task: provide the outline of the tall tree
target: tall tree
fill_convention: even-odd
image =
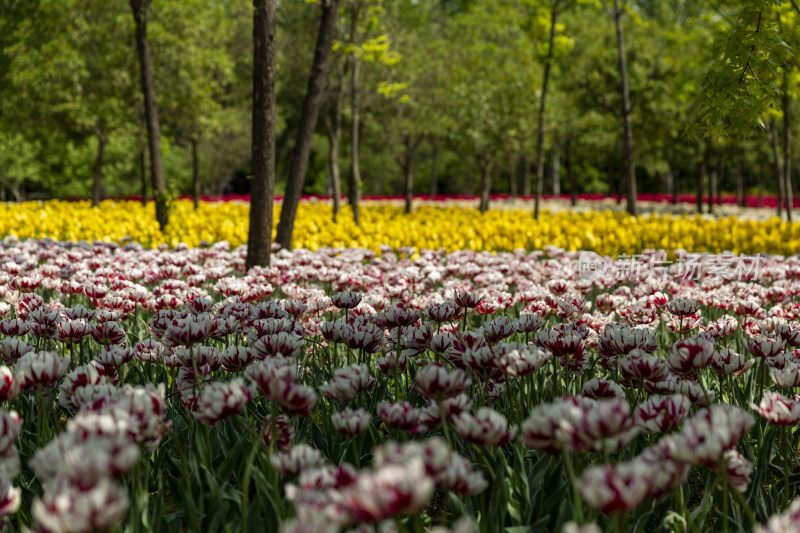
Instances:
[[[277,231],[277,242],[285,249],[290,249],[296,214],[306,176],[313,134],[316,127],[324,87],[328,74],[331,52],[339,10],[340,0],[321,0],[322,12],[311,71],[303,104],[302,113],[289,170],[289,174]]]
[[[621,9],[619,0],[614,0],[613,7],[613,14],[617,39],[618,61],[620,77],[621,114],[623,125],[623,171],[626,182],[627,208],[628,213],[635,216],[637,212],[636,200],[637,189],[633,148],[632,116],[629,91],[627,63],[624,42],[624,31],[622,23],[623,10]]]
[[[793,88],[791,81],[794,77],[794,72],[795,61],[792,55],[787,54],[784,58],[782,65],[781,90],[781,101],[783,140],[783,177],[786,205],[786,215],[789,222],[793,222],[793,196],[792,173],[792,121],[791,108]],[[785,14],[777,13],[776,18],[777,25],[781,38],[794,45],[798,38],[797,24],[800,13],[800,6],[794,1],[791,9],[786,8]]]
[[[276,22],[276,0],[253,0],[253,87],[252,122],[252,170],[251,201],[246,268],[269,265],[272,240],[273,201],[275,174],[275,134]]]
[[[544,156],[543,152],[544,140],[545,116],[548,86],[553,58],[557,19],[562,0],[552,0],[548,43],[547,54],[544,60],[544,67],[542,84],[540,96],[536,146],[536,184],[534,214],[534,218],[538,220],[540,211],[540,203],[543,190],[544,164]]]
[[[327,165],[327,172],[329,187],[329,193],[332,198],[333,218],[334,223],[340,211],[341,197],[341,177],[339,161],[343,119],[342,118],[344,99],[344,62],[339,62],[337,69],[336,83],[333,89],[333,94],[330,111],[325,114],[325,127],[329,151]]]
[[[348,199],[356,226],[360,225],[360,215],[359,211],[361,178],[360,165],[360,113],[359,82],[360,64],[359,51],[357,47],[359,14],[362,3],[358,0],[353,0],[350,16],[350,44],[351,50],[349,58],[350,78],[351,131],[351,141],[350,170],[348,184]]]
[[[782,215],[785,181],[784,182],[785,174],[783,168],[783,163],[780,152],[780,141],[778,131],[777,122],[773,119],[766,124],[767,135],[770,143],[774,169],[776,178],[777,188],[777,216],[781,217]]]
[[[101,199],[102,191],[103,168],[105,160],[105,153],[107,142],[107,138],[104,130],[102,126],[102,121],[99,121],[97,128],[97,134],[98,148],[93,171],[92,197],[91,199],[93,207],[97,207]]]
[[[439,143],[438,140],[431,140],[432,149],[430,179],[430,188],[429,199],[433,201],[436,199],[437,192],[438,178]]]
[[[152,0],[129,0],[135,23],[135,35],[137,52],[139,60],[142,92],[144,97],[145,119],[147,129],[150,160],[150,169],[153,185],[156,213],[156,217],[162,232],[168,223],[169,217],[165,192],[165,183],[161,147],[161,136],[152,69],[149,44],[147,37],[147,27],[148,13]]]

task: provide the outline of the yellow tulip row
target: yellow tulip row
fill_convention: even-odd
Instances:
[[[328,203],[302,202],[298,210],[293,246],[315,250],[321,247],[365,247],[378,252],[381,244],[452,251],[464,249],[497,251],[519,249],[530,250],[552,245],[571,250],[589,249],[605,255],[632,254],[648,249],[685,249],[692,252],[710,252],[763,253],[789,255],[800,252],[800,225],[783,222],[776,218],[764,221],[745,220],[732,217],[713,220],[694,216],[647,215],[637,218],[611,211],[543,213],[539,222],[527,211],[509,209],[491,210],[481,216],[476,209],[444,204],[422,205],[406,216],[399,205],[371,201],[361,206],[361,227],[354,226],[349,208],[345,206],[334,224],[331,207]],[[0,205],[0,235],[14,235],[20,238],[50,238],[69,241],[88,240],[123,242],[129,239],[149,247],[165,243],[171,246],[184,243],[191,247],[225,240],[235,247],[247,241],[249,205],[241,202],[201,203],[196,211],[188,199],[171,204],[170,224],[162,234],[155,220],[153,203],[143,206],[135,201],[105,201],[96,209],[87,202],[47,201]],[[275,224],[281,209],[276,203]]]

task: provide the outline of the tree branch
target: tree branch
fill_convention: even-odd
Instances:
[[[751,47],[750,53],[748,56],[747,62],[742,70],[742,73],[738,81],[738,84],[742,84],[745,78],[746,73],[750,65],[750,60],[752,56],[755,51],[755,43]],[[755,33],[759,33],[762,16],[762,12],[759,11],[758,19],[756,28]],[[753,70],[750,68],[751,74]]]

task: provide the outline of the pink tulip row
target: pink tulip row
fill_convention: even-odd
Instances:
[[[474,195],[456,194],[437,194],[433,200],[428,194],[416,194],[412,196],[416,201],[430,202],[473,201],[477,203],[479,197]],[[744,203],[749,207],[762,207],[773,208],[777,207],[778,201],[777,197],[772,195],[765,195],[761,198],[754,196],[747,196]],[[201,196],[200,200],[206,202],[229,202],[234,201],[249,202],[251,197],[247,194],[229,194],[220,196]],[[651,202],[668,203],[673,201],[673,195],[661,193],[638,193],[637,200],[641,202]],[[582,202],[589,201],[616,200],[616,195],[596,193],[582,193],[576,195],[576,199]],[[365,201],[391,201],[402,202],[405,198],[401,196],[391,195],[365,195],[360,198]],[[676,197],[677,203],[686,204],[696,204],[696,195],[682,194]],[[303,195],[302,200],[320,201],[329,200],[331,196],[317,195]],[[558,199],[563,200],[570,200],[570,194],[550,195],[546,194],[541,197],[546,200]],[[720,199],[722,204],[737,204],[737,198],[733,195],[723,195]],[[494,201],[511,199],[511,195],[506,193],[490,194],[490,199]],[[521,201],[533,201],[534,195],[520,195],[516,198]],[[800,207],[800,199],[794,198],[794,208]],[[126,199],[137,201],[141,200],[141,196],[133,196]],[[284,198],[280,195],[275,197],[275,202],[281,202]],[[192,196],[181,196],[180,199],[191,200]],[[708,197],[703,195],[703,202],[707,203]],[[343,202],[348,200],[342,197]]]

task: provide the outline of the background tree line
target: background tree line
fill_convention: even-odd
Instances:
[[[353,0],[285,0],[276,5],[276,103],[275,126],[276,193],[335,195],[337,212],[339,192],[357,205],[359,194],[405,195],[410,209],[412,193],[478,194],[484,210],[491,194],[662,192],[698,194],[698,210],[705,196],[773,193],[791,199],[793,162],[798,154],[793,116],[799,78],[793,51],[800,36],[800,11],[795,1],[755,0]],[[249,192],[252,171],[253,5],[245,0],[0,0],[0,199],[153,195],[152,147],[142,97],[135,3],[145,12],[155,100],[160,123],[160,148],[165,186],[162,195]],[[315,85],[313,74],[321,43],[329,55]],[[330,36],[321,39],[327,8]]]

